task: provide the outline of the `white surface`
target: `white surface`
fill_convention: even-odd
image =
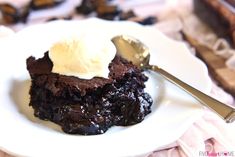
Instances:
[[[9,28],[2,25],[0,25],[0,40],[3,38],[5,38],[9,36],[14,34],[14,31]]]
[[[30,55],[42,57],[44,52],[48,49],[53,42],[69,34],[75,34],[79,35],[82,32],[92,33],[97,31],[102,32],[111,37],[118,34],[124,34],[133,36],[141,40],[150,48],[152,57],[151,63],[157,64],[178,77],[204,92],[209,92],[211,85],[205,65],[193,56],[190,53],[183,43],[176,42],[166,37],[154,28],[150,27],[144,27],[134,23],[128,22],[109,22],[96,19],[91,19],[82,21],[60,21],[29,27],[4,41],[1,45],[0,50],[5,55],[0,58],[1,67],[0,92],[0,122],[1,126],[0,133],[0,148],[8,152],[19,155],[28,156],[36,156],[40,157],[44,156],[100,156],[104,157],[113,156],[131,156],[143,154],[173,142],[181,136],[185,131],[202,113],[202,108],[196,101],[173,85],[165,81],[158,75],[151,73],[147,73],[150,77],[148,82],[146,91],[150,93],[154,100],[152,111],[142,123],[128,127],[112,127],[109,131],[102,135],[91,136],[69,135],[62,133],[57,125],[35,118],[31,109],[28,105],[29,100],[28,91],[30,83],[25,61]]]

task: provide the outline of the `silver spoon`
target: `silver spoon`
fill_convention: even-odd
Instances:
[[[132,37],[124,35],[120,35],[112,38],[112,41],[116,47],[118,54],[122,56],[124,58],[130,61],[137,66],[145,70],[147,69],[152,70],[160,74],[169,81],[176,85],[185,91],[196,99],[203,105],[210,108],[211,109],[220,116],[228,123],[234,122],[235,118],[235,108],[220,102],[213,98],[207,95],[187,84],[182,81],[169,73],[162,69],[157,66],[149,64],[150,56],[149,49],[140,41]]]

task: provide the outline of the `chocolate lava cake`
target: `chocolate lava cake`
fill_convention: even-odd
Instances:
[[[30,101],[29,105],[33,107],[35,116],[45,120],[49,120],[56,123],[61,126],[63,131],[70,134],[79,134],[88,135],[101,134],[107,131],[112,126],[126,126],[135,124],[141,122],[147,114],[151,112],[152,99],[149,94],[144,92],[145,85],[144,83],[148,78],[135,66],[129,62],[118,56],[116,56],[109,65],[109,69],[110,71],[108,79],[99,77],[95,77],[89,80],[81,79],[77,77],[61,75],[57,73],[53,73],[52,70],[53,64],[48,55],[47,51],[42,58],[36,59],[32,56],[27,59],[27,68],[31,76]]]

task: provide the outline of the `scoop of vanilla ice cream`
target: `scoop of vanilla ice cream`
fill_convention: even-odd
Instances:
[[[103,37],[93,35],[91,36],[86,35],[81,37],[74,37],[66,38],[56,43],[50,48],[49,53],[50,58],[53,63],[53,67],[52,72],[57,73],[64,75],[71,76],[75,76],[84,79],[91,79],[94,77],[99,77],[108,78],[109,71],[108,67],[111,62],[115,56],[116,52],[116,49],[110,39]]]

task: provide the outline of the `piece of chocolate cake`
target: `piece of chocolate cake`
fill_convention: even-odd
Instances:
[[[235,45],[235,0],[194,0],[194,4],[195,12],[200,18],[201,19],[211,27],[218,36],[227,39],[234,47]]]
[[[66,76],[51,72],[52,70],[53,64],[47,53],[45,53],[43,58],[37,59],[30,57],[27,60],[27,68],[31,76],[30,101],[30,106],[32,106],[34,110],[34,115],[44,120],[49,120],[58,124],[61,126],[64,132],[72,134],[81,134],[85,135],[102,134],[109,128],[114,125],[121,126],[125,126],[135,124],[141,122],[147,114],[151,113],[151,106],[153,102],[149,94],[144,92],[145,87],[144,82],[147,81],[147,77],[135,66],[129,62],[118,56],[116,56],[109,65],[109,78],[94,77],[94,78],[87,80],[72,76]]]

